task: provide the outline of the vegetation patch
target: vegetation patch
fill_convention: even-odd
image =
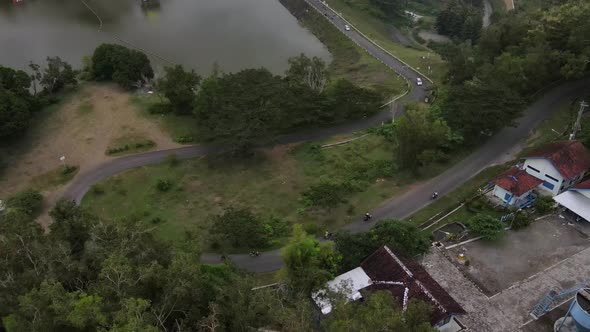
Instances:
[[[79,170],[79,167],[74,165],[68,165],[64,166],[61,166],[55,169],[37,176],[33,177],[30,183],[30,187],[34,188],[41,191],[51,189],[65,184],[69,182],[76,175]]]
[[[106,151],[106,155],[113,155],[111,156],[129,154],[141,152],[149,150],[155,147],[156,143],[153,141],[140,136],[127,135],[119,138],[113,141]]]

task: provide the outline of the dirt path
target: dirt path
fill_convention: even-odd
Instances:
[[[167,149],[179,146],[154,122],[142,116],[139,110],[129,103],[130,94],[123,91],[112,85],[90,85],[83,88],[74,96],[29,133],[26,146],[8,153],[15,153],[14,160],[5,170],[0,179],[0,198],[18,190],[28,187],[35,178],[60,167],[59,157],[65,156],[67,164],[80,166],[80,173],[113,158],[105,155],[106,148],[115,140],[130,136],[140,137],[154,141],[157,149]],[[60,188],[49,188],[44,193],[47,205],[52,204],[61,194]]]

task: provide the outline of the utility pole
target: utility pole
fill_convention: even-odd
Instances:
[[[570,136],[570,140],[574,140],[576,136],[577,132],[581,130],[581,118],[584,112],[585,108],[589,106],[589,104],[584,101],[583,100],[580,104],[580,108],[578,114],[575,124],[574,124],[572,133]]]

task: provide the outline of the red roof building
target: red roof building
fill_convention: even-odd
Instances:
[[[496,178],[493,183],[517,197],[521,196],[530,191],[542,183],[543,181],[530,175],[524,170],[517,167],[513,167]]]
[[[560,141],[548,145],[529,154],[525,159],[534,158],[543,158],[549,160],[556,169],[560,172],[564,179],[572,179],[590,168],[590,152],[578,141]]]
[[[386,246],[383,246],[367,258],[361,263],[361,267],[371,279],[371,285],[363,289],[364,292],[377,291],[388,291],[399,301],[400,307],[405,309],[409,300],[416,299],[423,301],[431,305],[433,309],[431,320],[432,325],[436,325],[451,318],[454,315],[465,314],[464,310],[428,273],[422,266],[413,260],[399,253],[395,253]]]
[[[582,182],[572,187],[572,189],[586,190],[590,190],[590,180],[588,180],[583,182]]]
[[[355,301],[365,297],[367,292],[382,291],[388,292],[398,301],[400,308],[405,311],[410,300],[414,299],[422,301],[432,306],[431,324],[440,330],[449,331],[459,331],[462,327],[453,316],[466,313],[463,309],[426,271],[422,266],[413,260],[399,253],[395,253],[386,246],[383,246],[363,261],[360,266],[337,277],[326,284],[326,289],[346,295],[349,301]],[[333,308],[325,290],[320,290],[311,295],[323,314],[329,314]],[[342,288],[342,284],[349,285]]]

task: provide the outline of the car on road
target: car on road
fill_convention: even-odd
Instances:
[[[419,86],[422,86],[423,84],[422,79],[418,77],[416,80],[416,84]]]
[[[344,27],[346,31],[350,31],[351,29],[349,25],[345,25]]]

